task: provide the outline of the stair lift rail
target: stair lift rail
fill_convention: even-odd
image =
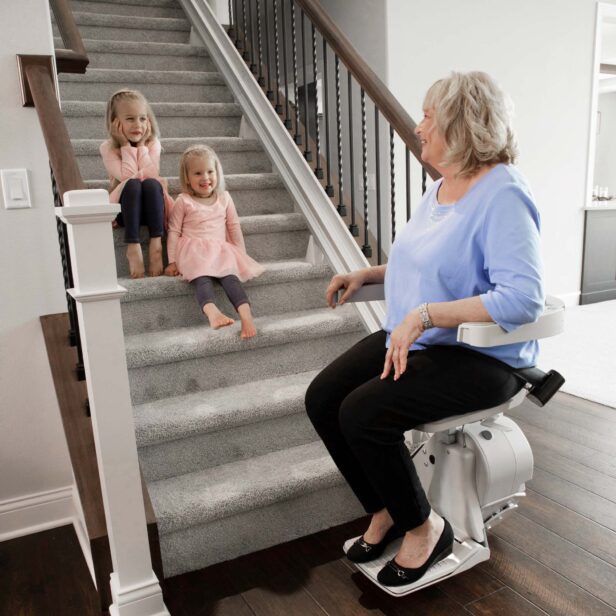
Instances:
[[[377,75],[369,66],[316,0],[236,0],[229,4],[229,21],[227,32],[269,100],[344,221],[351,236],[356,238],[365,257],[373,264],[383,264],[396,232],[411,217],[411,202],[425,192],[427,175],[437,180],[439,173],[420,159],[421,148],[415,132],[415,123]],[[405,188],[396,195],[396,183]],[[362,174],[354,173],[361,166]]]
[[[525,483],[533,477],[533,456],[529,443],[520,428],[505,413],[519,405],[527,398],[539,406],[544,406],[564,383],[564,378],[556,371],[543,372],[535,367],[511,370],[525,385],[516,395],[501,405],[418,425],[410,435],[409,447],[419,478],[433,508],[451,522],[455,536],[453,553],[430,568],[422,578],[413,584],[396,587],[382,586],[377,580],[378,571],[397,554],[402,539],[393,542],[380,558],[357,566],[360,571],[391,596],[404,596],[462,572],[490,558],[487,532],[518,507],[517,503],[525,494]],[[509,334],[495,323],[464,323],[458,326],[458,341],[477,347],[487,347],[549,337],[561,333],[564,328],[564,302],[548,296],[544,312],[536,322],[524,325]],[[372,284],[360,288],[348,302],[379,301],[384,299],[384,285]],[[357,538],[352,538],[344,544],[345,553]]]

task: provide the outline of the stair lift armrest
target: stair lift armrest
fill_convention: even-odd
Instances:
[[[372,284],[365,284],[356,291],[348,301],[357,303],[369,301],[381,301],[385,299],[384,288],[384,284],[380,283],[374,283]],[[338,293],[338,300],[343,292],[341,289]]]

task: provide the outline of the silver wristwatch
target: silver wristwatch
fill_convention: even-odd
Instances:
[[[418,308],[424,331],[434,327],[429,315],[428,308],[428,303],[421,303]]]

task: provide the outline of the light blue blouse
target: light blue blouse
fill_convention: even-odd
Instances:
[[[539,241],[540,218],[530,190],[523,177],[514,166],[499,164],[482,177],[459,201],[451,205],[439,205],[436,198],[441,179],[426,192],[417,212],[397,236],[391,250],[385,277],[385,292],[387,311],[383,327],[389,335],[408,313],[423,302],[445,302],[478,295],[494,321],[507,331],[512,331],[522,324],[535,321],[542,312],[544,304],[543,271]],[[537,340],[522,343],[475,349],[515,367],[535,366],[538,353]],[[410,349],[421,349],[431,345],[455,345],[457,328],[433,328],[423,333]]]

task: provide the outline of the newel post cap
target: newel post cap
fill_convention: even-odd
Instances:
[[[81,224],[113,221],[120,210],[119,204],[110,204],[109,199],[109,193],[103,189],[88,189],[84,190],[76,190],[64,192],[63,201],[64,207],[56,207],[56,214],[62,221],[68,224]]]

